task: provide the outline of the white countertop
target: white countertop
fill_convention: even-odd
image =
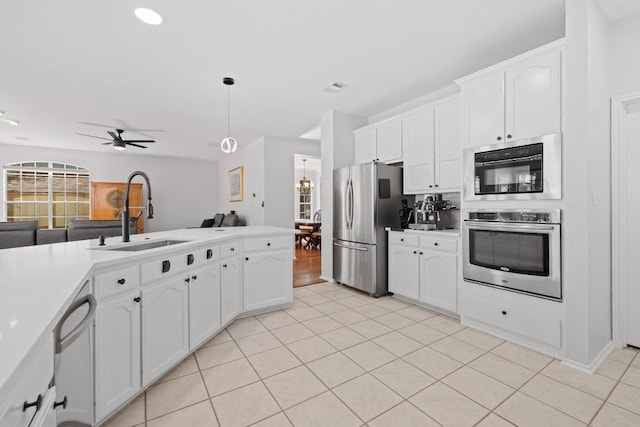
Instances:
[[[99,250],[88,250],[97,246],[97,239],[0,250],[0,402],[7,391],[5,386],[22,361],[40,338],[51,333],[59,317],[80,289],[85,279],[89,278],[95,268],[107,267],[125,262],[142,260],[162,254],[191,248],[210,242],[217,242],[242,237],[294,233],[294,229],[265,226],[182,229],[131,236],[131,242],[138,242],[150,239],[173,239],[190,240],[186,243],[135,252]],[[106,238],[107,246],[121,243],[121,237]]]
[[[394,230],[389,227],[384,229],[389,232],[399,232],[412,233],[422,235],[435,235],[451,237],[460,237],[461,235],[459,229],[435,230],[426,230],[410,229],[398,230]]]

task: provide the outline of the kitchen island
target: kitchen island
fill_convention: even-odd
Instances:
[[[106,238],[106,246],[98,247],[98,239],[0,250],[0,425],[10,421],[15,425],[28,425],[37,405],[22,412],[22,403],[34,401],[40,393],[46,396],[47,386],[53,374],[53,329],[80,289],[88,282],[98,302],[95,336],[95,356],[96,422],[102,421],[178,362],[183,357],[240,315],[285,307],[292,299],[292,267],[294,230],[265,226],[175,230],[131,236],[131,243],[122,244],[120,237]],[[123,350],[119,348],[105,348],[105,328],[118,322],[107,322],[108,309],[118,306],[120,297],[133,305],[145,297],[149,296],[148,310],[140,315],[140,306],[148,302],[134,306],[138,313],[131,319],[141,321],[138,343],[133,343],[143,366],[132,370],[131,389],[118,392],[111,383],[104,390],[106,371],[101,379],[101,368],[114,369],[104,361],[117,360],[117,356],[108,352]],[[173,303],[167,295],[175,295],[182,300],[177,306],[185,317],[179,340],[184,348],[166,353],[172,360],[145,360],[145,355],[156,354],[160,350],[144,351],[144,345],[153,345],[153,337],[145,336],[145,330],[154,332],[152,321],[168,309],[170,314],[178,315],[162,304]],[[217,297],[218,307],[214,310],[218,320],[208,327],[200,320],[187,317],[196,312],[206,312],[195,304],[201,297],[191,298],[194,303],[190,306],[189,291],[202,293],[203,298]],[[177,244],[137,251],[111,250],[161,240],[185,241]],[[225,268],[236,268],[229,285],[235,287],[231,295],[224,293]],[[212,295],[210,287],[198,288],[192,285],[217,281],[218,296]],[[198,337],[189,327],[200,322]],[[200,280],[190,283],[193,276],[200,276]],[[144,363],[152,365],[154,369],[145,369]],[[160,303],[156,308],[151,303],[154,299]],[[33,366],[38,366],[38,374],[34,373]],[[130,358],[133,364],[136,358],[133,353]],[[20,417],[9,418],[13,414]]]

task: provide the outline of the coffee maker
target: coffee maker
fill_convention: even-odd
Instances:
[[[415,223],[409,224],[409,228],[425,230],[438,230],[452,228],[451,218],[449,211],[455,208],[448,199],[444,201],[441,194],[426,196],[425,200],[414,202],[414,214]]]
[[[407,199],[402,199],[401,202],[402,207],[399,211],[400,220],[400,224],[401,228],[405,229],[409,228],[412,216],[414,210],[408,207],[408,203]]]

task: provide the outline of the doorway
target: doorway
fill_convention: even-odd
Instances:
[[[298,287],[323,282],[320,278],[321,272],[322,240],[322,211],[320,203],[321,159],[317,157],[298,154],[294,154],[294,184],[293,189],[295,226],[296,230],[295,259],[293,270],[293,286]]]
[[[612,104],[612,194],[613,280],[613,307],[614,341],[616,345],[640,347],[640,286],[640,266],[637,261],[640,257],[640,247],[637,243],[640,239],[640,225],[635,214],[640,211],[640,174],[637,166],[640,162],[640,92],[624,96],[614,98]]]

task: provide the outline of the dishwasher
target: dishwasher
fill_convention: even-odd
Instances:
[[[93,379],[93,324],[97,303],[90,291],[90,282],[86,281],[54,329],[54,374],[50,386],[56,386],[56,427],[79,427],[92,426],[94,418],[93,409],[94,392]]]

